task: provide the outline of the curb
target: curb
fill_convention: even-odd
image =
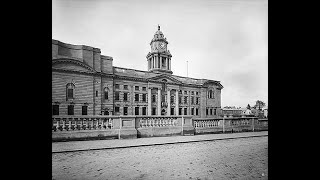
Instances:
[[[198,142],[209,141],[222,140],[235,139],[244,138],[259,137],[268,136],[268,134],[266,135],[259,135],[234,137],[221,138],[213,139],[194,140],[186,141],[168,142],[169,143],[163,142],[165,143],[160,143],[144,144],[136,145],[120,146],[110,147],[94,148],[84,149],[68,150],[64,150],[60,151],[52,152],[52,154],[55,153],[63,153],[74,152],[87,151],[98,150],[113,149],[117,149],[128,148],[135,147],[152,146],[160,145],[175,144],[180,144],[185,143]]]

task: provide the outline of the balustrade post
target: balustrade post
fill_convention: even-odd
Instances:
[[[66,118],[63,118],[62,121],[62,131],[65,130],[65,122]]]
[[[101,118],[97,118],[96,121],[96,129],[99,129],[99,119]]]
[[[91,118],[91,129],[95,129],[94,126],[94,122],[95,118]]]
[[[254,125],[255,121],[253,117],[252,120],[253,133],[255,129],[254,130]]]
[[[72,119],[74,118],[69,118],[69,125],[68,129],[71,130],[72,130]]]
[[[57,118],[56,121],[56,125],[57,123],[56,127],[56,131],[58,131],[60,126],[60,118]]]
[[[224,128],[225,124],[225,118],[223,117],[222,123],[223,129],[223,133],[225,133],[225,126]]]

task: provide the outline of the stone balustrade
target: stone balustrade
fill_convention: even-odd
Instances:
[[[197,128],[214,127],[218,127],[220,123],[221,124],[222,123],[222,119],[194,119],[194,127]]]
[[[52,131],[66,131],[85,130],[89,130],[108,129],[113,129],[113,119],[118,117],[106,116],[52,116]]]
[[[91,139],[125,138],[131,138],[146,137],[161,136],[184,135],[190,135],[212,133],[241,132],[244,131],[259,131],[268,130],[268,119],[259,119],[256,117],[237,117],[203,118],[192,118],[192,116],[112,116],[96,115],[94,116],[52,116],[52,138],[57,141],[66,140]]]
[[[143,128],[152,127],[158,127],[173,126],[177,126],[177,117],[154,117],[150,116],[152,117],[145,117],[139,118],[139,127]]]

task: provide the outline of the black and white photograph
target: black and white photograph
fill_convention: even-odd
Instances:
[[[52,61],[51,65],[52,89],[51,106],[52,140],[52,180],[78,180],[175,179],[211,180],[238,179],[248,180],[268,179],[268,11],[268,0],[52,0]]]

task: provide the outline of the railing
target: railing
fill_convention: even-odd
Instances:
[[[64,132],[69,131],[99,130],[111,130],[107,133],[119,133],[121,131],[135,131],[141,133],[150,134],[151,132],[146,128],[160,127],[159,130],[152,132],[152,133],[172,133],[171,130],[177,130],[177,134],[179,129],[183,132],[190,131],[191,134],[195,133],[198,134],[213,132],[214,133],[236,132],[247,131],[257,131],[268,130],[268,119],[259,119],[256,117],[233,117],[225,118],[227,117],[211,118],[196,118],[192,119],[192,116],[109,116],[98,115],[94,116],[52,116],[52,129],[54,136],[69,134]],[[87,133],[91,132],[97,134],[102,133],[95,131],[84,131]],[[167,131],[167,128],[160,128],[162,127],[175,127],[170,129],[170,132]],[[114,131],[116,128],[119,131]]]
[[[194,127],[197,128],[213,127],[218,127],[220,123],[221,124],[222,123],[222,119],[194,119]]]
[[[257,122],[258,126],[261,126],[259,127],[264,129],[268,127],[268,119],[258,119]]]
[[[247,125],[251,125],[252,121],[251,119],[245,118],[235,118],[237,119],[232,119],[231,121],[231,125],[234,126],[240,126]]]
[[[177,117],[141,117],[143,118],[139,119],[139,126],[137,126],[143,128],[152,127],[156,127],[173,126],[177,126]]]
[[[52,116],[52,131],[69,131],[84,130],[88,130],[109,129],[113,129],[113,125],[112,120],[113,122],[113,117],[105,116]]]

